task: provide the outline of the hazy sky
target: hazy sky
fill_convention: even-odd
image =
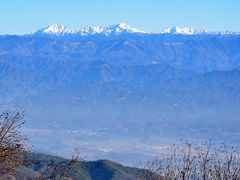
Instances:
[[[167,27],[174,26],[199,28],[200,29],[205,29],[209,31],[220,31],[225,30],[240,31],[240,0],[0,0],[0,21],[1,23],[0,34],[23,34],[31,32],[51,24],[62,24],[75,29],[79,29],[86,26],[99,25],[107,25],[116,24],[123,22],[149,32],[158,32]]]

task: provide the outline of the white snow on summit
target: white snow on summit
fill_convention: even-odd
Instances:
[[[104,31],[104,27],[100,26],[101,27],[95,26],[90,26],[92,27],[87,27],[80,30],[79,29],[79,34],[83,36],[92,35],[99,34]]]
[[[121,23],[119,24],[113,25],[105,27],[106,26],[93,27],[89,27],[81,29],[79,32],[82,35],[89,35],[100,34],[108,36],[111,35],[118,35],[126,33],[147,33],[143,31],[136,28],[130,26],[123,23]]]
[[[198,30],[191,28],[188,27],[182,28],[174,26],[175,27],[172,27],[165,29],[160,33],[163,34],[167,34],[165,33],[172,34],[184,34],[189,35],[198,34],[207,33],[207,31],[203,30]]]
[[[74,30],[73,30],[62,25],[54,24],[52,25],[51,25],[45,28],[39,30],[34,33],[35,34],[42,34],[55,35],[60,36],[68,34],[74,34],[78,31]]]
[[[125,33],[146,33],[146,32],[136,28],[130,26],[124,23],[120,23],[120,24],[110,26],[106,28],[104,33],[106,34],[110,34],[112,33],[116,34]]]

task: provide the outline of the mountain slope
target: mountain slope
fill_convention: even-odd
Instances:
[[[22,61],[27,63],[34,59],[41,62],[51,61],[65,63],[70,61],[75,63],[99,61],[104,61],[114,63],[132,65],[165,64],[178,68],[191,70],[197,72],[208,72],[216,70],[229,70],[238,67],[240,64],[239,57],[240,59],[240,36],[214,36],[210,35],[204,36],[173,34],[161,34],[159,35],[147,35],[141,36],[131,35],[124,37],[113,36],[118,39],[93,37],[91,38],[84,37],[79,39],[78,38],[66,41],[64,38],[53,39],[48,37],[5,36],[0,38],[0,61]]]

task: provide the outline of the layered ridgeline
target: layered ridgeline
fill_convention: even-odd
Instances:
[[[73,165],[69,170],[64,170],[67,172],[59,172],[60,167],[65,167],[69,160],[59,157],[42,154],[33,153],[29,155],[28,159],[30,159],[30,163],[26,165],[19,168],[18,169],[15,176],[16,180],[40,179],[41,175],[47,176],[49,174],[49,170],[55,171],[57,177],[61,175],[64,176],[60,179],[73,179],[96,180],[118,180],[122,179],[137,180],[141,180],[149,176],[148,180],[149,179],[157,179],[157,176],[155,175],[150,176],[150,171],[142,169],[133,168],[129,167],[107,160],[88,161],[84,162],[78,162]],[[53,178],[56,179],[58,178]]]
[[[79,147],[87,152],[90,157],[104,157],[123,162],[129,162],[138,154],[148,155],[153,152],[158,152],[160,145],[172,139],[189,138],[223,140],[239,143],[240,113],[240,34],[233,32],[210,32],[188,28],[168,28],[159,33],[148,33],[122,23],[106,27],[90,27],[79,30],[73,30],[60,25],[53,25],[29,34],[20,36],[10,35],[0,36],[0,104],[3,109],[11,107],[21,107],[26,110],[26,126],[25,131],[30,135],[37,150],[64,154],[68,147]],[[119,159],[118,154],[124,154],[123,158]]]

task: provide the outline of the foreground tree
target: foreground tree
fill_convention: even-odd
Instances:
[[[0,176],[2,177],[7,176],[11,176],[19,166],[23,164],[25,155],[28,152],[26,146],[25,147],[26,138],[21,135],[20,129],[21,127],[24,123],[23,119],[24,113],[19,111],[13,112],[8,111],[0,114]]]

